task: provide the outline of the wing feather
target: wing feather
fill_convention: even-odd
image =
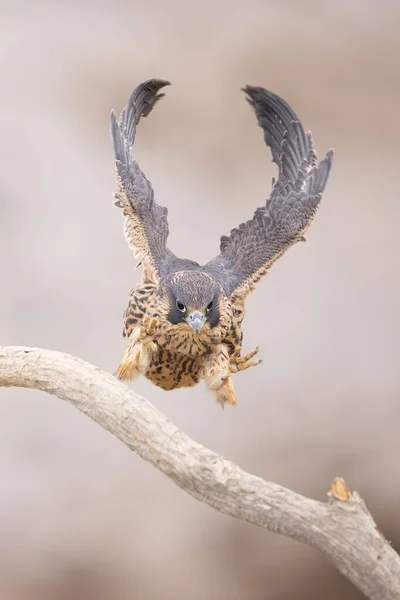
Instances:
[[[158,91],[170,83],[166,81],[153,79],[141,84],[134,89],[118,120],[113,111],[110,118],[111,135],[115,155],[118,187],[115,195],[116,199],[115,205],[122,208],[125,218],[125,233],[128,243],[139,263],[143,265],[151,279],[158,280],[163,262],[172,255],[166,246],[169,231],[167,218],[168,210],[156,203],[152,186],[140,168],[136,160],[132,159],[132,151],[135,140],[136,128],[141,118],[149,114],[157,101],[165,95]]]
[[[262,88],[248,86],[244,89],[248,101],[255,111],[258,123],[263,130],[266,144],[270,147],[273,160],[279,167],[279,178],[273,185],[271,195],[264,206],[256,210],[252,219],[232,230],[229,236],[221,236],[220,254],[206,265],[206,270],[219,279],[229,296],[233,294],[246,296],[253,288],[255,283],[264,275],[271,266],[290,246],[304,239],[304,234],[313,219],[321,199],[331,168],[334,153],[330,150],[318,165],[311,133],[305,131],[297,116],[289,105],[280,97]]]

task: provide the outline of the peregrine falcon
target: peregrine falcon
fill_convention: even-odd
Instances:
[[[111,136],[115,154],[117,178],[116,206],[122,208],[125,219],[125,234],[128,244],[142,268],[142,281],[131,291],[124,317],[124,336],[127,340],[126,351],[116,373],[121,380],[133,380],[139,373],[164,390],[194,386],[202,379],[220,404],[237,404],[231,375],[261,363],[255,358],[258,348],[242,356],[242,324],[247,296],[276,260],[293,244],[305,240],[304,236],[319,206],[333,160],[332,149],[318,164],[311,132],[306,132],[292,108],[280,97],[260,87],[247,86],[243,89],[263,131],[265,141],[279,170],[278,181],[273,180],[271,193],[264,205],[256,210],[252,218],[231,231],[230,235],[220,237],[220,254],[203,266],[191,260],[178,258],[167,246],[168,232],[167,209],[157,204],[152,187],[132,155],[136,129],[141,117],[149,114],[158,100],[165,95],[159,91],[170,82],[152,78],[134,89],[119,119],[111,112]]]

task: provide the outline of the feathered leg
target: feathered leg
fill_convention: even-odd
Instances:
[[[155,331],[157,320],[145,314],[140,325],[133,330],[129,338],[126,350],[122,361],[115,374],[122,380],[134,380],[140,373],[145,371],[153,353],[158,349],[153,339]]]
[[[233,405],[237,405],[237,401],[231,377],[231,375],[248,368],[260,364],[261,360],[251,360],[258,351],[258,348],[243,356],[240,355],[241,351],[241,346],[237,346],[233,354],[229,355],[228,347],[224,344],[221,344],[210,357],[205,366],[204,376],[207,388],[212,392],[216,399],[223,407],[225,403]]]

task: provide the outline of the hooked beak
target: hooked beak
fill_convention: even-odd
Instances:
[[[194,331],[198,334],[205,323],[207,319],[203,312],[195,311],[191,313],[190,313],[186,320],[187,323],[191,326]]]

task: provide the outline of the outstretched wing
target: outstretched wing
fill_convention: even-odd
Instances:
[[[263,130],[265,142],[271,148],[273,160],[279,167],[279,180],[273,183],[271,195],[264,206],[256,210],[253,218],[232,231],[229,236],[221,236],[220,254],[206,265],[206,269],[219,279],[228,295],[236,294],[245,296],[278,258],[293,244],[304,239],[304,234],[312,221],[321,199],[331,167],[333,156],[331,149],[318,165],[311,134],[306,132],[295,113],[285,101],[276,95],[262,88],[248,86],[243,90],[247,95],[247,100],[254,109],[260,126]]]
[[[152,79],[141,84],[133,91],[118,120],[114,112],[111,113],[111,135],[115,154],[118,186],[115,205],[121,207],[125,216],[125,233],[128,243],[134,254],[152,280],[158,281],[161,267],[163,263],[171,254],[166,247],[168,234],[167,209],[158,205],[155,200],[152,187],[137,163],[132,157],[132,149],[135,141],[136,127],[142,116],[147,116],[151,111],[154,105],[164,94],[159,93],[160,89],[170,83],[166,81]]]

